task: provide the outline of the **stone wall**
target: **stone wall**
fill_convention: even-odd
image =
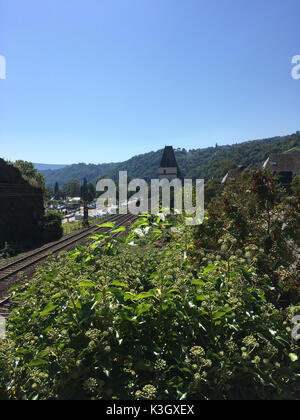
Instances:
[[[17,248],[22,249],[40,243],[41,239],[44,213],[42,190],[31,186],[28,182],[23,179],[18,169],[11,165],[0,159],[0,249],[3,248],[5,241]]]

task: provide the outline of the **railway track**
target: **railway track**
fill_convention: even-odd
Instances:
[[[94,226],[81,230],[80,232],[74,233],[57,241],[53,242],[35,250],[27,253],[23,256],[9,263],[0,266],[0,287],[3,282],[8,281],[16,276],[19,272],[28,270],[30,268],[41,262],[51,255],[54,255],[64,250],[68,251],[78,243],[82,242],[95,232],[108,230],[108,228],[103,228]],[[119,227],[125,224],[132,223],[136,218],[136,216],[130,215],[116,215],[105,219],[104,223],[111,222],[115,222],[115,228]],[[9,307],[11,296],[6,292],[0,292],[0,315],[5,316]],[[10,285],[7,290],[12,286]]]

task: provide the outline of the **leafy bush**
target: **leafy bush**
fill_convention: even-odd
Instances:
[[[298,176],[294,176],[293,179],[291,187],[292,187],[292,190],[296,196],[297,195],[299,198],[300,194],[300,175],[296,175]]]
[[[243,264],[237,260],[228,266],[227,258],[221,258],[199,265],[194,258],[193,229],[183,225],[171,230],[168,223],[146,217],[139,220],[132,231],[122,239],[113,238],[109,233],[94,235],[88,248],[81,247],[60,257],[59,261],[50,260],[47,266],[39,270],[31,283],[17,287],[15,297],[19,302],[8,323],[8,337],[0,345],[0,394],[3,398],[18,399],[202,399],[298,399],[300,390],[300,366],[298,358],[299,346],[291,337],[291,320],[300,310],[299,302],[284,309],[268,300],[268,291],[273,287],[267,275],[258,274],[257,270],[245,260]],[[105,240],[106,247],[99,247]]]
[[[3,259],[5,259],[13,257],[16,255],[16,250],[14,245],[10,244],[7,242],[5,242],[4,247],[3,249],[0,249],[0,260]]]
[[[63,234],[62,221],[62,217],[60,213],[56,211],[47,211],[47,212],[44,219],[43,238],[44,242],[48,242],[57,240],[61,238]]]
[[[254,172],[243,176],[240,181],[232,184],[224,190],[220,197],[214,199],[207,208],[207,217],[202,225],[195,229],[193,257],[199,264],[206,264],[208,260],[213,263],[219,259],[226,260],[229,268],[238,262],[242,265],[246,264],[254,270],[261,276],[268,276],[269,286],[268,296],[273,303],[278,302],[284,307],[299,299],[300,283],[297,258],[297,251],[300,241],[300,207],[299,196],[287,196],[283,188],[271,174],[259,172]]]

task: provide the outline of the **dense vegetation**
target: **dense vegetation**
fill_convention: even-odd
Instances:
[[[201,178],[222,177],[228,169],[237,165],[252,165],[264,161],[270,153],[281,153],[300,146],[300,132],[289,136],[266,139],[246,142],[229,146],[218,146],[201,149],[195,149],[188,151],[184,149],[177,149],[175,152],[177,161],[180,167],[182,174],[185,178]],[[99,176],[104,175],[113,179],[118,179],[118,171],[127,170],[128,174],[135,178],[142,178],[149,180],[152,178],[157,178],[157,171],[162,155],[162,150],[156,151],[136,156],[122,163],[97,164],[85,164],[83,163],[71,165],[64,168],[53,171],[42,171],[46,180],[46,184],[53,187],[57,181],[60,187],[76,179],[82,181],[86,177],[88,182],[95,182]]]
[[[25,180],[29,182],[32,186],[41,188],[44,194],[46,190],[45,181],[45,180],[44,176],[34,167],[33,163],[26,161],[21,160],[17,160],[14,164],[15,167],[18,168],[22,175]]]
[[[45,215],[44,219],[43,232],[43,240],[45,243],[57,240],[61,238],[63,236],[62,217],[61,213],[57,211],[54,211],[48,210]]]
[[[42,190],[43,176],[34,169],[33,165],[28,162],[22,161],[17,161],[15,165],[0,158],[0,183],[1,187],[0,208],[0,255],[8,257],[13,256],[17,253],[37,245],[41,242],[44,211]]]
[[[291,336],[292,318],[300,313],[299,260],[295,251],[299,245],[299,195],[287,197],[276,181],[268,174],[253,173],[211,200],[203,225],[189,228],[177,216],[173,221],[147,216],[141,217],[131,231],[118,240],[110,233],[94,235],[88,247],[81,247],[60,257],[59,262],[50,260],[47,266],[39,270],[32,281],[15,289],[19,303],[8,322],[8,336],[0,345],[0,398],[7,399],[181,399],[299,399],[300,385],[299,345]],[[106,247],[98,247],[105,242]]]
[[[63,235],[65,236],[82,229],[83,225],[82,221],[80,220],[81,221],[66,222],[62,224],[63,231]],[[97,225],[104,222],[108,216],[103,216],[100,218],[94,219],[90,219],[89,222],[89,226]]]
[[[63,233],[61,224],[62,220],[60,213],[55,212],[51,212],[44,213],[44,203],[54,195],[51,189],[45,185],[45,180],[43,175],[37,171],[31,162],[18,160],[13,163],[6,164],[2,173],[6,175],[3,179],[6,191],[19,185],[19,192],[20,196],[9,196],[8,200],[5,196],[2,202],[2,223],[0,239],[0,259],[6,259],[50,241],[59,239]],[[15,172],[11,172],[13,168]]]

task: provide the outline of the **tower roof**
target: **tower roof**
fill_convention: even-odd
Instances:
[[[174,151],[172,146],[166,146],[164,150],[160,165],[160,167],[178,167],[176,160]]]

